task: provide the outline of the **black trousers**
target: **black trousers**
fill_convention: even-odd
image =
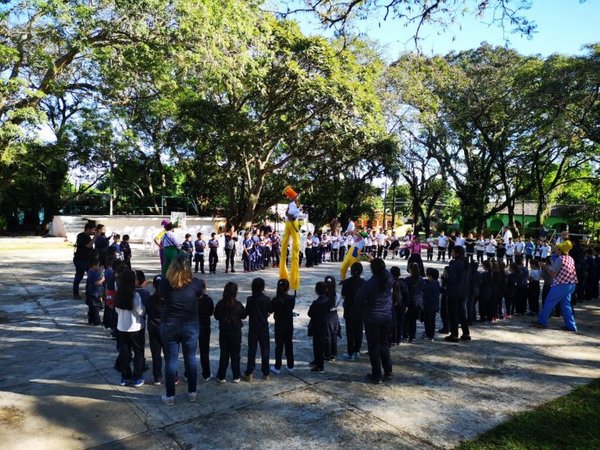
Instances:
[[[232,272],[234,269],[235,249],[225,249],[225,253],[226,259],[225,263],[227,272],[230,268]]]
[[[338,336],[340,329],[339,319],[337,313],[338,312],[329,312],[327,319],[327,332],[325,342],[325,350],[324,354],[326,359],[337,356],[337,344]]]
[[[448,297],[448,313],[450,325],[450,334],[453,336],[458,337],[458,329],[459,321],[461,326],[462,332],[464,336],[470,336],[468,322],[466,312],[465,298],[456,298]]]
[[[417,320],[418,320],[420,313],[420,308],[416,306],[409,305],[406,314],[406,318],[408,326],[408,338],[413,341],[416,337]]]
[[[198,345],[200,356],[200,361],[202,370],[202,374],[203,378],[211,377],[210,357],[209,359],[210,351],[210,339],[211,331],[210,324],[206,325],[200,324],[199,329],[198,341]]]
[[[313,249],[309,247],[306,247],[305,251],[306,257],[306,267],[312,267],[313,265]]]
[[[437,258],[438,262],[441,258],[444,262],[446,258],[446,248],[444,247],[438,247],[438,254]]]
[[[433,339],[435,335],[435,330],[436,310],[423,310],[423,316],[426,336],[430,339]]]
[[[332,247],[331,254],[331,261],[334,262],[338,262],[338,258],[339,250],[338,248],[334,249]]]
[[[127,332],[119,331],[120,350],[119,351],[119,363],[122,377],[129,380],[132,379],[132,372],[131,368],[132,352],[133,350],[133,379],[138,379],[142,378],[144,363],[145,329],[133,332]]]
[[[270,344],[268,331],[265,333],[258,333],[254,331],[249,331],[248,336],[248,346],[246,375],[252,374],[256,366],[256,357],[257,347],[260,346],[261,356],[261,372],[265,375],[269,375],[270,371],[269,363],[270,353]]]
[[[479,263],[483,263],[484,259],[484,251],[480,250],[477,250],[477,262]]]
[[[274,267],[278,267],[280,263],[280,247],[278,246],[274,246],[272,249],[272,258]]]
[[[322,369],[324,366],[325,337],[327,335],[320,333],[314,333],[313,336],[313,359],[315,366]]]
[[[88,262],[79,260],[73,259],[73,261],[75,268],[75,275],[73,285],[73,297],[79,297],[79,292],[80,284],[85,275],[86,271],[88,268]]]
[[[401,306],[399,307],[393,307],[392,314],[392,323],[390,331],[390,335],[391,343],[398,345],[400,344],[403,338],[405,331],[406,311],[406,307]]]
[[[293,325],[289,324],[279,324],[275,323],[275,369],[281,369],[282,363],[282,355],[285,348],[285,352],[287,365],[290,369],[294,367],[293,340]]]
[[[363,323],[360,317],[360,313],[357,311],[349,314],[345,314],[344,317],[346,326],[347,348],[347,352],[350,356],[354,353],[359,353],[362,344],[363,336]]]
[[[205,273],[204,266],[204,254],[196,254],[194,258],[195,258],[195,272],[197,273],[200,265],[200,270],[203,274]]]
[[[369,322],[365,323],[365,330],[371,365],[371,373],[374,379],[382,378],[382,372],[387,375],[392,374],[392,364],[390,355],[389,334],[390,322]]]
[[[450,328],[449,323],[448,303],[448,299],[447,295],[441,295],[440,310],[440,317],[442,321],[442,327],[443,333],[448,333]]]
[[[212,248],[209,254],[209,272],[212,273],[216,273],[216,267],[218,262],[218,258],[216,249],[215,248],[213,252]]]
[[[346,248],[345,246],[341,246],[339,249],[338,254],[338,258],[340,262],[343,261],[344,258],[346,253]]]
[[[148,331],[150,351],[151,351],[153,376],[155,380],[162,378],[162,354],[163,348],[161,336],[159,328],[154,328],[148,325]]]
[[[96,325],[100,325],[102,323],[100,317],[100,312],[103,308],[100,299],[92,295],[86,295],[86,304],[88,307],[88,324]]]
[[[537,314],[539,311],[540,284],[541,282],[534,280],[530,280],[528,287],[528,300],[529,312]]]
[[[217,377],[220,379],[225,379],[229,361],[231,361],[231,367],[234,380],[241,378],[240,363],[240,357],[242,333],[240,328],[234,328],[236,329],[219,330],[219,336],[220,356]]]

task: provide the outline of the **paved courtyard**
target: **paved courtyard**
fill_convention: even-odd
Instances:
[[[179,386],[175,406],[167,406],[159,402],[163,387],[148,385],[138,388],[117,386],[120,376],[112,368],[116,354],[114,342],[103,328],[86,326],[86,305],[71,298],[72,249],[54,240],[25,245],[0,242],[0,447],[10,449],[138,448],[142,449],[235,448],[261,449],[268,448],[450,448],[506,420],[511,414],[531,408],[568,393],[574,386],[600,377],[600,308],[597,302],[576,307],[579,334],[560,331],[561,322],[553,321],[549,330],[530,329],[528,316],[490,325],[475,325],[470,343],[452,344],[422,340],[393,348],[394,380],[377,386],[365,383],[364,375],[370,370],[367,357],[357,362],[339,361],[326,366],[325,374],[314,374],[307,369],[313,352],[306,334],[307,309],[314,296],[314,284],[330,273],[338,278],[338,264],[330,263],[302,271],[302,286],[297,299],[294,342],[298,370],[264,381],[258,377],[253,383],[223,384],[198,382],[198,403],[187,403],[184,386]],[[256,274],[225,274],[221,263],[218,275],[205,276],[210,294],[216,302],[226,281],[238,281],[244,303],[253,276],[263,276],[272,296],[278,274],[273,268]],[[143,269],[149,279],[159,271],[158,258],[135,246],[133,267]],[[218,324],[213,323],[210,360],[215,374],[218,360]],[[242,347],[242,370],[245,366],[246,345]],[[339,344],[340,352],[345,351],[345,338]]]

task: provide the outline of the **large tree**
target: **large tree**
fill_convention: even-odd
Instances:
[[[389,149],[379,143],[383,136],[383,123],[374,81],[383,66],[369,50],[358,43],[352,48],[343,49],[331,44],[325,38],[304,36],[296,23],[266,20],[262,27],[263,46],[254,49],[256,65],[237,85],[222,83],[211,91],[190,95],[181,101],[177,132],[179,157],[189,172],[190,181],[195,180],[196,192],[214,192],[217,185],[224,197],[227,218],[236,225],[246,224],[265,214],[271,206],[281,200],[281,191],[288,182],[295,182],[301,190],[320,180],[318,174],[323,170],[329,175],[339,174],[351,166],[362,166],[367,158],[375,160],[379,151]]]

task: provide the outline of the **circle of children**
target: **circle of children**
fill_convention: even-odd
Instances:
[[[418,319],[424,323],[423,339],[434,341],[436,316],[440,315],[442,326],[438,331],[450,342],[471,341],[469,326],[477,321],[491,323],[522,314],[539,315],[532,325],[546,328],[550,315],[563,315],[566,330],[576,331],[570,295],[580,300],[597,298],[600,269],[600,257],[590,249],[583,251],[576,241],[572,258],[569,253],[573,246],[566,233],[560,234],[552,254],[548,242],[518,238],[515,243],[508,228],[495,237],[440,233],[422,243],[418,236],[406,236],[404,244],[392,233],[357,233],[352,221],[346,233],[324,233],[315,241],[308,237],[302,249],[309,267],[325,262],[342,261],[347,242],[359,247],[370,262],[372,278],[366,281],[362,277],[363,265],[356,261],[350,268],[351,276],[341,283],[341,293],[336,291],[336,280],[331,275],[315,285],[316,299],[309,308],[308,336],[312,336],[314,359],[310,364],[313,372],[324,372],[324,362],[333,362],[337,356],[337,340],[341,335],[337,309],[343,303],[348,352],[341,357],[352,362],[359,358],[365,332],[371,369],[367,380],[377,384],[392,377],[390,347],[404,342],[415,343]],[[187,378],[189,401],[197,401],[197,367],[196,352],[199,347],[202,380],[208,383],[213,377],[209,358],[212,315],[219,323],[220,356],[216,382],[225,384],[227,367],[231,363],[233,382],[252,381],[257,348],[261,349],[261,371],[264,379],[281,372],[284,349],[287,371],[294,371],[293,326],[295,296],[290,295],[288,280],[278,280],[274,299],[265,296],[265,281],[261,278],[254,278],[245,306],[237,299],[238,285],[231,280],[224,286],[222,297],[216,305],[206,293],[206,283],[192,274],[192,260],[203,269],[202,234],[192,245],[188,235],[182,245],[171,239],[177,252],[162,255],[163,274],[154,277],[152,294],[145,288],[148,284],[142,271],[131,269],[131,250],[125,235],[122,241],[114,234],[112,246],[102,226],[89,223],[77,237],[74,263],[76,271],[72,294],[79,299],[79,285],[87,270],[86,295],[89,325],[103,325],[111,330],[119,351],[115,367],[121,374],[120,385],[143,386],[145,334],[147,329],[152,359],[152,383],[166,386],[161,400],[168,405],[175,404],[175,384]],[[278,265],[278,235],[269,229],[245,233],[242,256],[245,272]],[[249,318],[247,368],[242,376],[240,365],[243,321]],[[408,277],[402,278],[399,266],[386,269],[384,259],[408,258]],[[275,364],[270,366],[270,344],[268,316],[274,313]],[[450,261],[441,274],[431,266],[425,271],[421,255],[426,250],[426,260]],[[270,254],[263,250],[258,263],[248,255],[252,252],[265,239],[270,240]],[[225,271],[234,272],[235,246],[230,246]],[[182,377],[177,374],[179,348],[183,353],[185,372]],[[210,257],[209,272],[216,273],[215,255]],[[164,223],[167,241],[173,227]],[[538,307],[541,283],[543,311]],[[163,380],[162,353],[165,360],[165,376]]]

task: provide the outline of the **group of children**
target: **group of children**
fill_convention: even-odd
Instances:
[[[119,354],[115,366],[121,373],[121,385],[143,386],[145,332],[147,328],[152,360],[153,383],[159,385],[162,381],[162,346],[160,326],[164,302],[160,294],[160,275],[153,279],[154,292],[150,295],[143,271],[131,271],[131,250],[126,236],[112,235],[113,244],[105,235],[104,227],[99,225],[94,250],[91,254],[86,285],[86,302],[88,306],[88,323],[94,325],[104,324],[116,339]],[[293,331],[295,297],[289,294],[289,283],[285,280],[278,280],[275,298],[265,296],[265,281],[256,277],[252,282],[252,295],[247,298],[245,306],[237,300],[237,284],[229,281],[224,288],[222,298],[216,305],[206,293],[206,285],[202,279],[202,291],[198,299],[198,320],[201,325],[198,341],[203,381],[213,379],[210,363],[210,325],[212,315],[219,323],[219,339],[220,355],[216,381],[226,383],[226,372],[230,363],[235,384],[241,380],[240,358],[243,321],[248,317],[248,349],[247,366],[243,376],[248,381],[252,381],[258,347],[261,353],[261,373],[265,379],[281,371],[285,352],[287,371],[294,371]],[[469,325],[476,321],[491,323],[521,314],[538,315],[541,294],[542,306],[550,288],[552,278],[540,266],[540,261],[548,258],[549,252],[543,253],[544,243],[538,247],[530,240],[510,254],[489,253],[487,259],[479,258],[480,244],[469,235],[464,239],[459,233],[452,246],[466,248],[464,280],[467,294],[465,299],[466,319]],[[308,335],[312,337],[313,351],[312,372],[324,372],[324,362],[334,362],[338,354],[337,340],[342,336],[338,310],[342,306],[347,338],[347,352],[341,357],[351,361],[359,359],[363,338],[362,311],[355,297],[363,283],[361,263],[354,263],[350,269],[351,276],[341,283],[341,293],[337,292],[337,282],[331,275],[315,285],[316,300],[310,305]],[[417,322],[424,324],[423,338],[435,340],[437,314],[443,323],[438,333],[448,333],[450,329],[448,294],[451,289],[447,266],[441,274],[431,266],[425,270],[418,264],[409,264],[408,276],[403,278],[399,267],[392,267],[390,271],[393,281],[392,302],[393,306],[389,340],[390,345],[397,345],[404,341],[414,343],[417,337]],[[271,256],[255,267],[255,259],[244,257],[244,268],[249,271],[267,267],[270,260],[275,264],[274,248],[278,243],[277,232],[245,234],[244,246],[250,256],[255,248],[261,253],[262,241],[269,239]],[[600,269],[600,257],[587,249],[585,257],[586,284],[583,291],[588,298],[597,298]],[[198,233],[197,239],[192,246],[189,234],[182,247],[202,269],[203,261],[195,256],[215,246],[203,245],[202,233]],[[274,315],[275,364],[270,367],[270,341],[268,317]],[[330,258],[342,258],[339,244]],[[439,245],[439,239],[426,247],[430,262],[430,249]],[[467,245],[468,240],[474,241],[473,251]],[[103,308],[104,312],[102,322],[99,314]],[[226,269],[233,271],[233,262]],[[445,252],[438,255],[442,260]]]

